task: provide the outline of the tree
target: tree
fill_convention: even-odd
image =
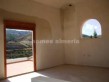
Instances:
[[[94,38],[98,38],[96,37],[98,36],[96,30],[94,30]]]

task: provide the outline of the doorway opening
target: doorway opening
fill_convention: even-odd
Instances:
[[[31,72],[36,71],[36,52],[35,41],[34,43],[35,39],[35,25],[31,23],[27,23],[12,21],[6,21],[4,22],[5,28],[4,32],[5,34],[5,68],[6,78],[9,77],[15,76]]]

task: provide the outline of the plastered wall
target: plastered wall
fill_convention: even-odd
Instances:
[[[37,68],[38,70],[51,67],[58,65],[65,64],[85,65],[92,66],[109,67],[109,36],[108,32],[109,28],[108,29],[109,15],[109,1],[107,0],[88,0],[82,1],[79,3],[74,4],[70,7],[63,7],[65,8],[61,9],[62,13],[60,15],[60,9],[53,8],[49,6],[40,4],[41,3],[37,3],[31,0],[0,0],[0,79],[5,77],[4,76],[4,35],[3,28],[4,28],[3,24],[3,20],[5,19],[21,21],[26,22],[31,22],[36,24],[36,38],[37,40],[50,39],[54,40],[63,38],[61,39],[70,40],[75,39],[79,40],[80,43],[78,44],[38,44],[36,45],[36,49],[37,57],[36,55],[37,64]],[[85,39],[81,38],[81,31],[83,23],[87,20],[92,18],[96,19],[101,23],[102,29],[103,36],[99,39]]]
[[[5,0],[1,0],[0,3],[0,35],[0,79],[3,78],[4,78],[4,33],[3,29],[4,27],[3,20],[7,19],[9,20],[13,20],[27,22],[31,22],[36,24],[36,39],[39,40],[53,40],[60,39],[62,36],[61,28],[60,17],[60,10],[55,8],[50,7],[45,5],[42,5],[33,1],[29,0],[11,0],[9,1]],[[37,70],[38,70],[55,66],[63,64],[63,46],[60,44],[37,44],[36,47],[36,55]]]
[[[64,45],[65,49],[65,63],[68,64],[85,65],[92,66],[109,67],[109,35],[108,33],[109,29],[109,8],[109,1],[107,0],[86,0],[88,1],[79,2],[81,3],[74,4],[70,7],[67,7],[61,10],[65,13],[63,14],[64,18],[64,24],[63,22],[64,28],[64,39],[76,39],[80,41],[80,43],[78,44],[66,44]],[[89,19],[96,19],[101,23],[102,29],[102,37],[98,39],[87,39],[81,38],[81,33],[82,25]]]

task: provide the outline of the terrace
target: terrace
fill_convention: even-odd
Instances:
[[[26,57],[22,58],[18,58],[12,59],[7,59],[7,77],[13,76],[26,73],[34,71],[33,70],[33,66],[34,68],[33,63],[33,57],[30,57],[29,59]]]

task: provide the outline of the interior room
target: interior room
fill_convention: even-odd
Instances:
[[[0,82],[56,82],[109,82],[109,36],[108,32],[109,28],[109,0],[0,0]]]

